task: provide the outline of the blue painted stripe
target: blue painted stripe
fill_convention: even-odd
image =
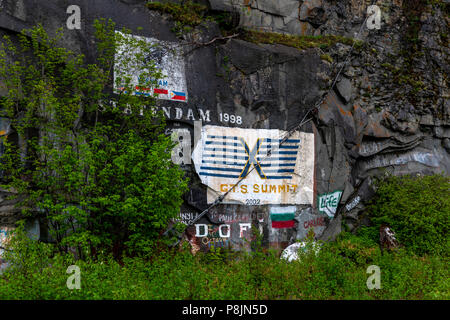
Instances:
[[[290,155],[294,155],[298,153],[298,151],[273,151],[272,150],[271,155],[286,154]],[[268,153],[269,152],[263,152],[262,154],[264,155]],[[260,153],[261,155],[261,152]]]
[[[283,143],[300,143],[301,140],[299,139],[288,139]],[[269,142],[278,142],[278,143],[283,141],[283,139],[273,139],[267,138],[266,141]]]
[[[202,163],[218,164],[225,165],[234,166],[238,166],[242,167],[245,166],[245,163],[230,162],[224,161],[205,160],[202,160]]]
[[[150,93],[141,92],[137,91],[135,91],[135,95],[139,95],[150,96]]]
[[[265,145],[261,146],[261,149],[277,149],[275,148],[284,149],[296,149],[300,146],[296,145],[294,146],[288,145],[281,145],[281,146],[274,144],[276,145]]]
[[[297,164],[295,163],[268,163],[266,164],[260,164],[261,167],[289,167],[294,166]]]
[[[241,153],[246,153],[245,150],[234,149],[218,148],[209,148],[205,147],[204,150],[207,151],[220,152],[224,152]]]
[[[266,161],[296,161],[296,157],[285,157],[277,158],[269,157],[267,158],[257,158],[258,163],[259,162]]]
[[[243,146],[240,142],[234,143],[228,142],[222,141],[224,142],[210,141],[206,141],[205,144],[208,145],[215,145],[232,146],[239,147],[243,148]]]
[[[266,173],[294,173],[294,169],[273,169],[273,170],[271,169],[267,170],[267,169],[263,171]]]
[[[208,176],[218,177],[229,178],[239,178],[239,177],[237,174],[236,176],[234,175],[216,174],[214,173],[200,172],[199,175]]]
[[[244,160],[247,161],[248,159],[248,157],[244,156],[231,155],[223,154],[205,154],[204,153],[203,158],[217,158],[234,159]]]
[[[183,92],[172,91],[175,95],[180,96],[185,96],[185,93]]]
[[[238,140],[239,138],[240,137],[232,136],[218,136],[208,135],[207,138],[213,139],[217,139],[234,140]]]
[[[241,169],[226,168],[214,167],[205,167],[201,166],[200,169],[203,170],[221,171],[235,172],[239,172],[239,173],[243,170]]]
[[[267,179],[292,179],[292,176],[266,176]]]

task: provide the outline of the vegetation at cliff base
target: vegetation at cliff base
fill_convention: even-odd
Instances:
[[[278,253],[257,251],[252,254],[226,253],[218,250],[214,253],[193,255],[185,248],[180,251],[167,249],[153,252],[150,258],[125,258],[120,262],[112,258],[105,257],[94,260],[89,259],[75,261],[72,256],[59,254],[51,258],[49,245],[27,241],[14,244],[14,255],[10,260],[14,265],[0,277],[0,299],[210,299],[450,299],[450,289],[449,258],[433,255],[415,256],[402,249],[381,255],[379,247],[366,239],[348,234],[342,234],[337,241],[323,245],[319,253],[300,253],[301,260],[288,263],[279,259]],[[66,283],[69,276],[66,272],[67,267],[74,264],[80,267],[80,289],[68,289]],[[368,289],[367,280],[369,276],[366,269],[372,264],[380,267],[380,289]]]
[[[176,249],[154,248],[144,256],[131,258],[124,256],[118,260],[106,254],[77,260],[70,254],[56,253],[52,245],[31,240],[19,232],[11,241],[10,250],[6,255],[11,265],[0,278],[0,299],[446,299],[450,299],[450,257],[447,250],[441,250],[448,242],[447,224],[450,213],[448,209],[448,178],[438,175],[427,177],[393,177],[379,182],[377,196],[372,205],[374,223],[373,227],[361,227],[356,234],[342,232],[334,242],[324,243],[316,255],[313,251],[299,252],[300,259],[289,263],[280,259],[278,252],[264,249],[257,243],[253,253],[233,252],[218,248],[207,254],[199,252],[193,256],[187,243]],[[378,224],[391,222],[402,246],[394,250],[381,252],[378,242]],[[74,264],[79,266],[81,274],[80,289],[68,290],[66,283],[68,278],[67,267]],[[370,274],[366,270],[373,265],[380,267],[380,289],[369,289],[367,284]],[[413,217],[397,216],[406,209],[405,214],[414,212]],[[426,193],[423,199],[414,200],[420,192]],[[418,245],[418,241],[427,239],[425,247]],[[437,238],[435,231],[445,232]],[[416,237],[409,237],[411,231]],[[426,227],[429,222],[432,227]]]
[[[418,255],[431,254],[450,256],[450,177],[442,175],[422,176],[414,176],[406,175],[401,177],[392,176],[380,182],[377,191],[377,195],[369,209],[369,215],[376,229],[383,223],[388,225],[396,232],[399,242],[405,245],[407,249]]]

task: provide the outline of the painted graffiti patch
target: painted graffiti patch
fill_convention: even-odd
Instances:
[[[318,215],[313,213],[311,208],[308,208],[301,211],[297,219],[298,220],[297,233],[297,240],[301,240],[306,238],[309,232],[313,232],[316,237],[320,236],[326,228],[328,218],[323,215]]]
[[[198,251],[206,252],[214,248],[231,248],[235,250],[250,250],[251,242],[255,240],[258,233],[262,238],[264,230],[263,226],[267,219],[263,212],[251,212],[244,213],[241,211],[223,212],[219,209],[211,212],[209,219],[203,219],[203,221],[190,226],[186,230],[186,236],[191,246],[194,253]]]
[[[192,157],[196,171],[203,183],[209,187],[207,198],[208,203],[212,203],[218,196],[231,190],[222,203],[233,203],[251,205],[280,204],[312,204],[314,184],[313,180],[314,164],[314,133],[295,132],[284,144],[280,145],[280,141],[286,132],[281,130],[233,128],[207,125],[202,128],[201,139],[194,151]],[[236,187],[231,189],[240,179],[244,180]]]

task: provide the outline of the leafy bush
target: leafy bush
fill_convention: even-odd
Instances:
[[[377,228],[383,223],[390,225],[397,235],[399,242],[417,254],[440,254],[448,256],[450,247],[450,178],[442,175],[419,177],[405,176],[397,177],[393,176],[379,182],[376,197],[370,207],[369,214]]]

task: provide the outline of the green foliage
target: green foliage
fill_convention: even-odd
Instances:
[[[18,227],[14,230],[14,236],[8,236],[9,241],[6,246],[7,247],[2,257],[11,265],[10,271],[15,273],[15,275],[25,280],[31,277],[35,273],[39,273],[50,264],[50,257],[53,252],[53,246],[49,244],[45,244],[34,240],[29,237],[25,230],[24,223],[23,220],[18,223]]]
[[[57,45],[63,35],[59,31],[56,38],[50,38],[41,26],[22,32],[18,38],[21,45],[16,47],[8,37],[0,49],[0,77],[5,79],[6,98],[2,100],[2,115],[11,119],[12,128],[23,142],[17,146],[13,141],[5,142],[5,152],[2,158],[3,188],[13,188],[27,197],[19,203],[25,214],[35,214],[49,224],[51,237],[58,245],[60,252],[66,252],[72,247],[76,247],[79,256],[106,250],[117,257],[124,253],[146,253],[170,220],[178,214],[182,194],[188,189],[182,171],[170,161],[170,152],[173,147],[170,137],[164,134],[165,123],[161,112],[156,112],[154,98],[130,94],[136,90],[142,92],[162,76],[156,68],[154,62],[144,60],[153,49],[144,40],[131,36],[129,30],[115,31],[113,22],[95,21],[97,44],[97,62],[89,65],[83,57]],[[128,70],[140,70],[137,90]],[[121,89],[112,94],[113,75],[116,87]]]
[[[30,263],[24,264],[21,269],[15,268],[8,269],[0,277],[0,299],[220,299],[450,299],[450,290],[448,257],[431,256],[417,257],[403,250],[382,255],[378,246],[372,246],[353,235],[343,234],[337,242],[324,244],[316,255],[312,250],[301,255],[300,259],[290,263],[279,259],[279,255],[272,251],[265,252],[260,249],[250,254],[242,253],[223,259],[216,252],[213,260],[210,255],[198,253],[195,257],[187,251],[165,250],[151,253],[151,261],[136,257],[123,259],[121,264],[109,257],[86,261],[80,260],[76,262],[81,271],[81,290],[70,290],[65,286],[69,276],[66,272],[67,267],[75,263],[69,256],[59,254],[50,258],[47,251],[41,248],[42,244],[35,243],[33,249],[29,251]],[[381,289],[369,290],[365,284],[369,276],[366,272],[369,265],[378,265],[381,271]],[[21,246],[15,242],[14,253],[27,250],[24,242]],[[38,263],[31,263],[31,261],[43,261]],[[28,246],[31,240],[26,240]]]
[[[448,256],[450,245],[450,198],[449,194],[450,188],[450,177],[441,175],[418,177],[407,176],[397,177],[393,176],[379,182],[377,195],[370,207],[369,214],[377,228],[383,223],[390,225],[397,235],[399,242],[419,255],[435,253]]]
[[[182,4],[167,2],[148,2],[147,6],[150,10],[154,10],[165,14],[169,14],[174,21],[175,25],[172,31],[177,34],[178,37],[181,37],[184,33],[188,33],[192,31],[192,28],[197,26],[201,24],[205,21],[212,21],[213,18],[211,16],[207,16],[208,9],[206,6],[188,1]]]
[[[157,11],[164,14],[168,14],[174,22],[174,26],[172,30],[178,37],[182,37],[186,33],[192,32],[194,28],[201,25],[206,26],[205,22],[215,22],[223,32],[227,32],[235,27],[234,22],[233,15],[227,12],[211,12],[208,7],[191,1],[183,1],[182,4],[170,2],[160,2],[157,1],[153,2],[148,2],[147,7],[151,10]]]
[[[367,245],[372,246],[376,246],[379,242],[379,228],[375,226],[367,227],[368,226],[363,226],[356,231],[357,239],[358,239]]]

